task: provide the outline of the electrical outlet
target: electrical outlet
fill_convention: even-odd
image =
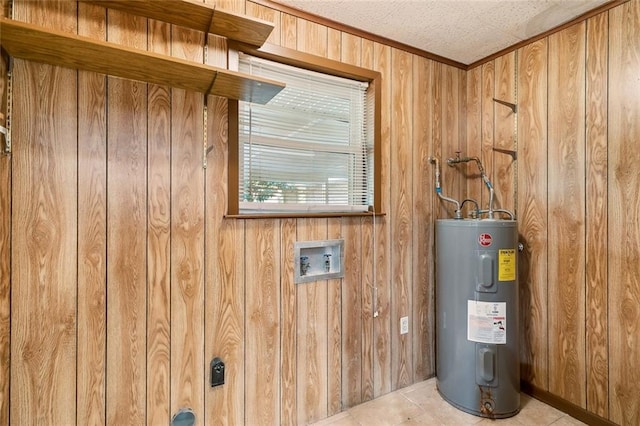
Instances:
[[[224,384],[225,380],[224,378],[225,368],[224,362],[220,358],[216,357],[210,362],[210,386],[213,387],[219,386]]]
[[[409,321],[408,316],[404,316],[406,317],[401,317],[400,322],[400,334],[407,334],[409,330]]]

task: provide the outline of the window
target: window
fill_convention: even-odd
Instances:
[[[228,190],[238,192],[230,195],[230,214],[280,214],[284,215],[361,213],[375,211],[377,175],[376,142],[375,85],[372,79],[360,77],[354,79],[343,72],[327,73],[326,63],[334,62],[321,58],[325,63],[322,72],[261,57],[241,52],[238,56],[239,71],[286,83],[286,87],[266,105],[240,101],[229,111],[234,119],[230,124],[237,163],[229,168],[237,173],[229,178],[237,181],[237,186],[231,184]],[[233,211],[237,202],[237,213]]]

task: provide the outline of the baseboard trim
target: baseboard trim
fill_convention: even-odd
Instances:
[[[609,420],[590,412],[583,408],[547,391],[541,389],[527,382],[521,381],[521,391],[579,420],[589,425],[596,426],[616,426],[617,424],[612,422]]]

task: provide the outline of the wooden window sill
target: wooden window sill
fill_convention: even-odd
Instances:
[[[386,216],[386,213],[382,212],[375,213],[373,212],[313,212],[315,213],[305,212],[296,213],[290,212],[278,212],[276,213],[261,213],[239,214],[228,214],[223,217],[227,219],[275,219],[298,218],[324,218],[347,217],[377,217]]]

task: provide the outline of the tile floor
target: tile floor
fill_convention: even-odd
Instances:
[[[436,389],[436,379],[432,378],[365,403],[314,424],[316,426],[385,426],[400,425],[404,426],[425,425],[449,425],[453,426],[470,425],[477,425],[486,426],[493,424],[500,426],[504,425],[553,426],[572,426],[585,424],[564,413],[525,394],[521,394],[521,412],[515,416],[507,419],[491,420],[471,415],[456,409],[442,399]]]

